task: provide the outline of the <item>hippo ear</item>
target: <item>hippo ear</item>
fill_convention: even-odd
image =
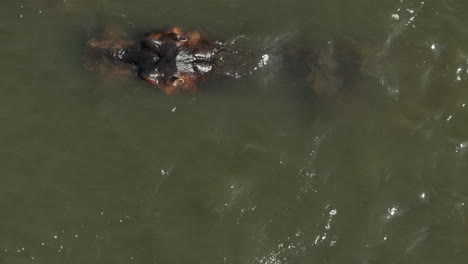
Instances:
[[[173,39],[179,42],[186,42],[188,39],[183,33],[181,29],[177,27],[175,27],[165,32],[170,35],[171,35]]]
[[[184,84],[185,83],[184,79],[183,79],[178,76],[175,75],[171,77],[170,76],[169,81],[172,86],[180,86]]]

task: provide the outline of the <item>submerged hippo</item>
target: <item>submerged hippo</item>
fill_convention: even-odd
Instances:
[[[108,30],[102,39],[92,39],[87,42],[87,50],[85,67],[92,70],[101,70],[105,68],[113,68],[121,72],[131,70],[139,77],[148,83],[161,88],[167,95],[179,90],[194,91],[198,83],[210,76],[217,75],[240,75],[234,68],[240,68],[246,65],[245,60],[249,57],[246,52],[232,51],[225,43],[209,40],[207,36],[199,32],[192,32],[185,34],[177,27],[166,31],[148,33],[133,40],[129,40]]]
[[[316,94],[327,95],[335,93],[343,84],[347,80],[342,76],[356,76],[354,72],[358,67],[357,56],[344,55],[336,51],[334,43],[320,48],[313,48],[306,46],[299,48],[290,48],[274,54],[259,54],[247,49],[240,50],[232,47],[234,40],[228,44],[223,42],[211,40],[207,35],[196,31],[185,34],[178,27],[167,30],[148,33],[136,38],[128,39],[120,34],[107,31],[101,39],[93,38],[87,42],[86,62],[85,67],[92,70],[100,70],[113,68],[114,72],[132,72],[144,81],[161,89],[168,95],[178,90],[195,91],[200,82],[213,76],[229,76],[237,78],[250,74],[266,65],[272,56],[279,58],[283,65],[280,69],[292,72],[297,72],[299,68],[304,73],[301,78],[312,87]],[[339,57],[352,57],[342,62]]]

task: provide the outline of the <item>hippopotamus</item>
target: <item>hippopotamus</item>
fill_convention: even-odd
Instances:
[[[228,76],[236,78],[251,74],[267,65],[272,56],[283,63],[282,69],[292,72],[297,72],[299,67],[304,72],[302,76],[304,80],[313,90],[317,95],[327,95],[334,94],[348,81],[355,78],[359,63],[355,51],[344,55],[331,41],[324,47],[312,48],[306,45],[269,53],[260,53],[247,49],[240,49],[231,45],[236,39],[228,43],[211,39],[206,33],[195,31],[185,33],[179,28],[175,27],[167,30],[152,31],[133,38],[129,38],[108,29],[101,38],[93,38],[88,41],[86,47],[86,68],[93,70],[113,69],[113,72],[131,72],[147,83],[161,89],[167,94],[171,94],[177,91],[195,91],[201,82],[215,76]]]
[[[237,77],[241,75],[233,70],[234,61],[241,61],[249,56],[234,55],[240,52],[231,50],[224,42],[210,40],[206,34],[196,31],[185,34],[178,28],[171,28],[170,30],[150,32],[132,39],[127,39],[111,31],[107,31],[101,39],[92,38],[87,43],[86,62],[85,67],[93,70],[100,69],[104,67],[117,69],[121,72],[129,70],[146,82],[161,89],[167,94],[171,94],[177,90],[192,91],[196,90],[200,82],[214,75],[231,75]],[[245,61],[239,63],[240,68],[245,65]]]

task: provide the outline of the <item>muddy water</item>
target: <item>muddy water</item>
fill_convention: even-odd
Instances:
[[[467,204],[468,200],[468,29],[468,7],[463,0],[425,1],[315,1],[241,0],[181,1],[65,0],[19,1],[3,0],[0,12],[1,63],[0,88],[0,263],[7,263],[293,263],[465,263],[468,256]],[[101,25],[112,25],[133,33],[174,25],[187,29],[203,29],[223,40],[245,35],[253,49],[263,51],[283,44],[322,47],[340,37],[359,49],[364,59],[355,82],[345,83],[339,94],[330,97],[316,96],[293,69],[285,73],[276,67],[239,79],[216,80],[203,84],[199,93],[167,96],[132,78],[97,76],[82,69],[83,44]]]

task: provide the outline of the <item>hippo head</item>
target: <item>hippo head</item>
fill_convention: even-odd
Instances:
[[[165,32],[159,32],[147,34],[140,40],[116,55],[119,61],[135,65],[136,72],[139,77],[151,84],[159,87],[168,94],[178,90],[192,90],[196,89],[196,84],[203,78],[210,73],[214,71],[215,65],[215,56],[221,47],[220,43],[208,41],[201,37],[200,33],[194,32],[184,35],[178,27]]]

